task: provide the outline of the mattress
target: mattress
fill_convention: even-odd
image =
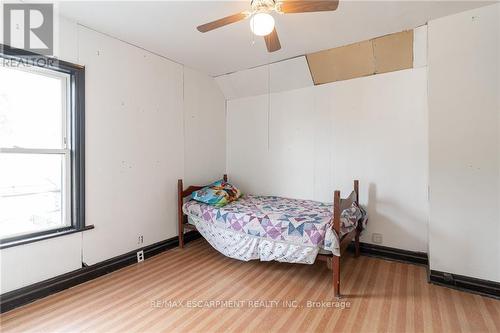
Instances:
[[[341,215],[341,234],[337,235],[331,227],[331,223],[333,215],[333,205],[316,201],[292,199],[273,196],[264,196],[246,195],[241,198],[222,207],[216,207],[192,200],[185,203],[182,208],[189,220],[209,242],[215,248],[227,256],[242,260],[260,259],[264,261],[273,260],[288,262],[313,264],[319,250],[326,251],[335,255],[340,255],[339,246],[339,237],[355,229],[363,214],[359,208],[349,209],[344,210]]]

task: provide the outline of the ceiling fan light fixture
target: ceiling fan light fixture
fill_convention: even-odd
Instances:
[[[199,32],[204,33],[250,18],[250,26],[251,30],[255,35],[264,37],[264,39],[268,52],[274,52],[281,49],[281,44],[275,26],[275,21],[271,13],[286,14],[316,12],[327,12],[336,11],[340,0],[260,0],[250,0],[250,9],[231,15],[219,19],[196,27]]]
[[[250,20],[250,27],[253,33],[258,36],[265,36],[269,34],[274,30],[275,22],[273,16],[266,12],[260,12],[253,15]]]

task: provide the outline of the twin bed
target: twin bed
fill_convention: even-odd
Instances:
[[[191,197],[192,193],[206,186],[190,186],[184,189],[183,182],[180,178],[178,185],[179,247],[184,247],[184,231],[189,230],[196,230],[217,250],[226,256],[245,261],[257,259],[264,261],[273,260],[292,263],[312,264],[317,260],[332,260],[334,297],[340,297],[340,257],[346,250],[349,244],[354,239],[355,255],[359,256],[359,236],[367,220],[366,215],[359,205],[359,182],[355,179],[353,192],[347,198],[342,199],[338,190],[334,192],[333,205],[314,201],[291,199],[273,196],[246,195],[222,207],[217,207],[193,200],[184,200]],[[227,174],[222,178],[227,183]]]

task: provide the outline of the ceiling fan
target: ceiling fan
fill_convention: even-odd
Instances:
[[[252,0],[250,10],[231,15],[215,21],[198,26],[197,30],[203,33],[219,28],[223,26],[238,22],[250,17],[250,28],[255,35],[264,37],[268,52],[274,52],[282,48],[276,31],[274,19],[271,13],[274,12],[281,14],[302,13],[306,12],[333,11],[337,9],[339,0],[324,0],[320,1],[310,0]]]

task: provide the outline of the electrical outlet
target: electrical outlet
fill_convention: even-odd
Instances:
[[[372,242],[376,244],[382,244],[383,242],[383,235],[379,233],[372,233]]]
[[[138,243],[136,244],[140,245],[143,244],[143,235],[139,235],[138,238]]]
[[[144,251],[142,250],[140,251],[138,251],[137,254],[137,262],[143,262],[144,260]]]

